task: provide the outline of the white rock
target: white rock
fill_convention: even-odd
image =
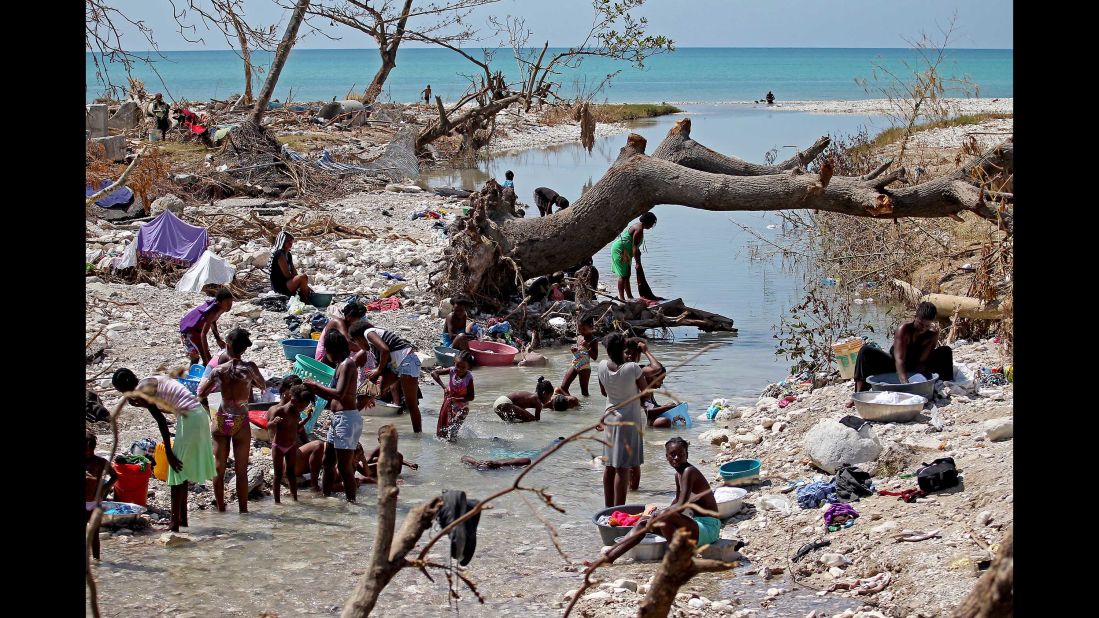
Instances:
[[[829,575],[834,578],[842,577],[845,573],[843,570],[837,567],[830,567],[828,570]]]
[[[167,209],[177,215],[182,215],[185,205],[182,199],[173,194],[169,193],[153,201],[149,208],[152,215],[159,215]]]
[[[572,598],[576,596],[578,589],[568,590],[563,596],[563,599],[567,601],[572,600]]]
[[[1012,417],[1003,417],[986,421],[983,425],[985,432],[987,438],[992,441],[1001,441],[1013,438],[1013,421]]]
[[[606,600],[612,598],[612,595],[605,591],[601,590],[586,595],[582,598],[585,600],[597,601],[602,600]]]
[[[625,588],[635,592],[638,590],[638,586],[637,582],[632,580],[626,579],[619,579],[613,582],[613,587],[618,588]]]
[[[708,604],[700,598],[693,598],[688,601],[688,606],[693,609],[703,609]]]
[[[818,559],[819,562],[829,567],[842,567],[851,564],[850,560],[843,555],[838,553],[823,553]]]
[[[729,441],[737,435],[736,432],[728,429],[720,428],[705,431],[699,436],[699,440],[715,445],[719,445]]]
[[[722,410],[716,414],[714,420],[717,421],[730,421],[742,416],[740,409],[727,409]]]
[[[738,435],[733,438],[733,442],[739,444],[748,444],[755,445],[760,444],[763,440],[762,435],[749,433],[744,435]]]
[[[775,423],[775,419],[767,417],[760,418],[760,425],[765,429],[770,429]]]
[[[778,399],[771,397],[761,397],[757,402],[755,408],[757,411],[762,412],[778,410]]]
[[[772,434],[776,434],[780,433],[786,429],[788,425],[785,421],[780,421],[771,426]]]
[[[193,542],[189,535],[169,532],[161,535],[158,540],[158,543],[166,547],[174,547],[189,544]]]
[[[883,534],[895,529],[898,528],[898,524],[893,521],[887,521],[883,523],[878,525],[871,528],[871,532],[878,534]]]
[[[807,432],[804,441],[804,447],[807,455],[814,464],[829,473],[834,473],[842,465],[875,461],[883,450],[869,423],[865,424],[858,432],[835,420],[827,419],[819,422]]]
[[[987,526],[991,523],[992,519],[992,515],[990,511],[981,511],[976,518],[976,522],[978,526]]]
[[[779,588],[769,588],[766,593],[767,598],[773,598],[783,594],[786,590]]]

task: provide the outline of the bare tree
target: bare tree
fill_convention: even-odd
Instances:
[[[364,103],[373,103],[380,94],[390,73],[396,66],[397,53],[402,41],[430,39],[455,44],[472,40],[476,34],[466,26],[465,20],[474,8],[494,3],[499,0],[447,0],[438,3],[409,0],[384,0],[380,2],[367,0],[336,0],[316,3],[308,10],[309,14],[347,26],[370,36],[378,45],[381,65],[361,97]],[[431,21],[414,27],[409,26],[409,20],[416,22],[418,17]]]
[[[279,77],[291,50],[297,39],[297,34],[310,4],[310,0],[297,0],[294,9],[283,36],[277,48],[265,83],[257,99],[249,116],[249,121],[259,128],[263,116],[271,99]]]
[[[501,22],[492,17],[489,22],[503,39],[502,44],[513,49],[513,57],[519,69],[519,81],[505,84],[502,71],[494,70],[491,54],[483,53],[480,59],[452,43],[423,35],[416,39],[445,47],[460,54],[478,67],[477,75],[470,77],[470,85],[463,98],[446,110],[439,101],[439,118],[421,131],[417,144],[421,148],[441,137],[455,131],[465,136],[464,142],[477,146],[483,141],[469,137],[493,124],[495,115],[516,102],[528,111],[534,102],[562,98],[559,92],[561,71],[577,69],[587,57],[600,57],[626,61],[640,68],[644,68],[644,61],[653,55],[674,49],[674,42],[667,37],[649,34],[645,17],[634,17],[632,11],[643,6],[645,0],[623,0],[616,2],[592,0],[594,15],[590,28],[578,45],[550,55],[548,40],[541,48],[533,49],[526,45],[532,35],[521,18],[510,17]],[[617,73],[613,73],[587,93],[578,93],[579,97],[589,99]],[[475,101],[477,108],[462,113],[462,108]]]
[[[144,63],[163,82],[150,56],[154,54],[162,57],[152,31],[142,20],[134,20],[105,0],[86,0],[85,47],[96,69],[96,78],[107,95],[121,95],[126,89],[120,84],[115,84],[110,75],[109,64],[121,64],[128,81],[133,82],[135,78],[132,72],[135,65]],[[127,25],[135,29],[141,35],[150,52],[138,53],[127,50],[122,41],[122,31]]]
[[[189,37],[197,33],[197,25],[189,21],[188,12],[195,14],[207,29],[212,28],[221,33],[229,47],[233,48],[235,43],[237,52],[243,63],[245,82],[243,102],[249,105],[253,102],[252,83],[252,75],[254,68],[251,59],[251,50],[256,49],[270,50],[274,47],[276,40],[276,28],[274,24],[264,26],[250,24],[245,20],[243,0],[187,0],[186,4],[177,4],[176,0],[169,0],[173,8],[173,13],[181,36],[190,43],[202,43],[205,39]]]

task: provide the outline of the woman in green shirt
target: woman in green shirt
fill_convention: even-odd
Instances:
[[[618,293],[621,300],[633,299],[629,281],[631,272],[631,259],[641,268],[640,248],[644,239],[644,231],[653,228],[657,221],[657,217],[651,212],[646,212],[632,225],[621,233],[611,246],[612,270],[618,278]]]

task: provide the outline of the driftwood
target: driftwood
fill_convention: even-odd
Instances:
[[[975,298],[955,295],[932,293],[926,293],[912,285],[894,278],[891,283],[904,293],[906,300],[911,303],[930,302],[936,306],[938,314],[943,317],[957,314],[961,318],[998,320],[1003,319],[1010,313],[1010,304],[997,301],[985,301]]]
[[[1003,539],[998,555],[988,571],[982,576],[973,589],[954,612],[951,618],[1009,618],[1013,616],[1013,527]]]
[[[639,618],[663,618],[668,616],[679,588],[699,573],[726,571],[739,565],[735,562],[729,563],[717,560],[703,559],[694,557],[696,546],[695,541],[691,540],[686,530],[680,529],[674,536],[648,591],[639,608]]]
[[[604,301],[583,313],[597,318],[610,311],[616,321],[622,322],[622,326],[640,330],[677,327],[682,326],[695,327],[705,332],[723,331],[730,332],[737,332],[732,319],[721,315],[686,306],[680,298],[662,302],[657,305],[649,306],[641,302],[622,303],[617,301]]]

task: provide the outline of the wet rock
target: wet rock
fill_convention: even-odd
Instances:
[[[784,573],[784,568],[779,566],[768,566],[763,569],[761,575],[764,580],[769,580],[775,577]]]
[[[190,536],[186,534],[169,532],[161,535],[158,539],[159,544],[169,548],[190,544],[194,542]]]
[[[717,413],[714,419],[716,421],[730,421],[742,416],[742,412],[738,409],[730,409],[726,408]]]
[[[878,534],[884,534],[898,528],[898,524],[893,521],[887,521],[883,523],[878,525],[871,528],[871,532]]]
[[[840,466],[846,464],[855,464],[874,461],[882,451],[882,447],[868,422],[858,432],[836,420],[828,419],[819,422],[805,435],[804,448],[811,461],[818,467],[830,473],[835,473]]]
[[[693,609],[702,609],[706,607],[707,603],[703,599],[699,598],[693,598],[688,601],[688,606]]]
[[[760,418],[760,425],[765,429],[769,429],[776,423],[775,419],[767,417]]]
[[[763,440],[762,435],[751,433],[742,435],[738,435],[733,438],[733,442],[739,444],[759,445]]]

